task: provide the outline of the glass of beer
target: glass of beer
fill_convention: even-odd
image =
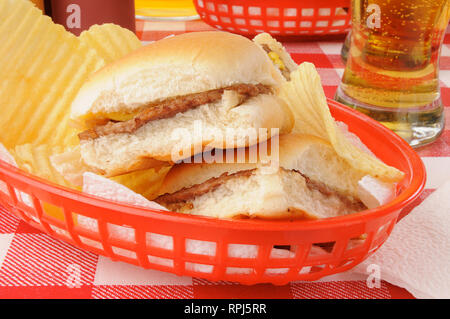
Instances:
[[[402,137],[414,147],[424,145],[433,141],[438,137],[444,128],[444,116],[438,76],[440,50],[449,20],[449,7],[448,0],[352,0],[352,31],[351,42],[343,77],[336,93],[335,99],[356,109],[379,121]]]

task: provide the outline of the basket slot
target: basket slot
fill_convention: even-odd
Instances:
[[[246,25],[246,20],[241,18],[238,18],[234,19],[234,21],[237,25],[244,26]]]
[[[229,275],[238,276],[243,276],[252,275],[254,272],[254,268],[244,267],[226,267],[225,272],[226,275],[231,276]]]
[[[333,255],[332,253],[334,248],[336,244],[336,242],[325,242],[323,243],[313,243],[310,250],[308,255],[306,261],[309,264],[313,264],[318,261],[322,261],[322,263],[324,259],[331,259]]]
[[[64,237],[66,240],[70,240],[71,243],[73,243],[69,234],[65,229],[59,227],[53,226],[55,225],[50,224],[50,228],[54,231],[54,234],[58,236],[60,239],[60,237]]]
[[[171,236],[160,234],[147,232],[145,235],[145,240],[146,244],[149,249],[146,250],[151,253],[153,249],[161,249],[166,250],[173,251],[174,244],[173,241],[173,237]]]
[[[327,20],[318,20],[320,21],[316,21],[315,26],[321,28],[328,27],[329,25],[329,21]]]
[[[219,246],[217,242],[185,238],[185,253],[186,259],[185,266],[185,270],[193,275],[203,274],[208,274],[208,278],[212,278],[216,277],[223,272],[222,268],[219,272],[220,262],[217,257],[223,250],[223,244]]]
[[[217,11],[223,13],[228,13],[229,11],[229,6],[226,4],[217,4]]]
[[[330,16],[331,14],[331,8],[319,8],[318,12],[319,16]]]
[[[324,272],[330,269],[330,268],[329,264],[318,264],[320,265],[315,265],[311,266],[309,273],[311,274],[315,274]]]
[[[261,7],[253,6],[249,6],[248,8],[248,12],[249,16],[261,16],[262,14],[262,12]]]
[[[279,268],[266,268],[265,271],[264,275],[267,276],[278,276],[285,275],[289,272],[290,268],[291,267],[283,267]]]
[[[244,15],[244,11],[245,7],[242,5],[233,5],[231,6],[231,10],[233,14],[234,15],[238,15],[236,16],[243,15]]]
[[[263,21],[259,19],[250,19],[249,22],[251,26],[255,27],[259,27],[263,26]]]
[[[40,221],[37,217],[37,213],[34,205],[33,200],[31,195],[17,189],[14,189],[14,194],[17,202],[14,206],[9,209],[14,212],[18,217],[22,219],[28,223],[40,225]]]
[[[287,259],[292,259],[295,257],[295,253],[297,250],[298,245],[274,245],[272,248],[269,256],[270,260]]]
[[[9,197],[11,200],[13,206],[16,206],[18,201],[17,196],[15,190],[10,184],[6,184],[9,196]]]
[[[301,12],[301,16],[304,17],[313,17],[317,15],[317,10],[316,10],[313,8],[302,8],[300,12]]]
[[[78,213],[72,213],[73,221],[76,221],[77,225],[77,227],[76,225],[77,231],[83,232],[85,236],[86,236],[92,239],[96,239],[100,240],[99,234],[98,223],[97,219],[92,218]]]
[[[120,247],[114,246],[111,245],[111,249],[114,254],[118,256],[127,257],[125,258],[137,260],[137,253],[133,250],[125,249]]]
[[[307,244],[296,244],[295,247],[295,255],[293,261],[295,267],[291,267],[289,271],[286,275],[287,276],[293,278],[291,277],[296,276],[301,272],[304,267],[305,262],[309,254],[311,247],[311,245]]]
[[[192,262],[188,261],[190,262],[185,262],[185,271],[195,274],[201,273],[202,274],[213,274],[214,268],[215,268],[214,265],[197,263]]]
[[[368,234],[364,234],[360,236],[363,238],[353,238],[349,239],[348,249],[344,252],[344,257],[351,255],[362,253],[367,253],[371,247],[372,247],[375,235],[375,232],[369,232]]]
[[[299,25],[300,25],[300,28],[305,29],[309,28],[312,29],[312,21],[301,21]]]
[[[364,233],[359,236],[351,238],[347,241],[347,245],[346,246],[345,251],[351,251],[349,250],[356,251],[361,249],[365,249],[365,246],[367,246],[368,233]]]
[[[99,241],[94,240],[90,238],[82,236],[79,236],[79,237],[81,244],[82,242],[81,247],[83,247],[86,249],[95,249],[99,251],[103,252],[103,246],[101,242]]]
[[[298,9],[296,8],[291,8],[287,7],[289,8],[283,8],[283,17],[292,17],[292,18],[296,17],[298,13]]]
[[[44,210],[42,206],[42,202],[35,196],[32,195],[32,199],[36,212],[37,217],[40,223],[46,232],[51,235],[54,236],[55,234],[54,230],[50,227],[49,222],[48,224],[45,220],[45,217]]]
[[[340,19],[336,20],[333,20],[332,24],[330,25],[334,27],[343,26],[345,25],[347,21],[344,19]]]
[[[66,230],[68,233],[70,237],[74,242],[76,244],[81,246],[83,244],[82,243],[78,235],[74,230],[74,227],[73,216],[71,212],[65,208],[63,208],[63,212],[65,221]]]
[[[286,20],[288,21],[284,21],[283,24],[283,26],[286,28],[295,28],[296,26],[296,21]]]
[[[116,260],[117,258],[114,252],[113,251],[108,239],[108,229],[107,224],[104,220],[98,219],[97,221],[98,225],[98,229],[100,237],[100,240],[102,244],[104,251],[111,259]],[[127,256],[122,256],[125,257]]]
[[[337,266],[339,268],[351,268],[351,266],[355,263],[355,259],[353,258],[349,258],[347,259],[341,260]]]
[[[339,271],[343,271],[349,269],[353,267],[367,257],[370,246],[371,247],[374,237],[375,232],[368,232],[370,233],[360,235],[361,239],[353,237],[348,239],[348,242],[345,249],[342,254],[336,256],[336,264],[335,268],[339,268]]]
[[[15,191],[16,197],[18,202],[16,203],[19,205],[23,205],[28,208],[30,208],[34,210],[34,206],[33,201],[31,195],[25,192],[15,189]],[[34,211],[33,214],[34,216]]]
[[[148,263],[154,265],[161,266],[165,268],[172,268],[174,267],[174,263],[173,259],[165,258],[151,255],[147,255],[147,259]]]
[[[372,253],[380,247],[391,233],[396,223],[396,218],[394,218],[380,227],[374,235],[373,233],[373,238],[370,242],[368,246],[369,253]]]
[[[259,251],[259,246],[250,244],[237,244],[231,243],[227,245],[227,252],[226,256],[230,259],[256,259],[258,255]]]
[[[7,183],[6,183],[2,180],[0,178],[0,196],[2,192],[3,194],[8,196],[9,194],[8,187]]]
[[[217,246],[216,242],[199,240],[191,239],[187,238],[185,242],[185,250],[187,254],[203,255],[208,256],[213,256],[213,258],[216,254]]]
[[[280,9],[275,7],[270,7],[266,8],[266,16],[271,17],[279,17],[280,15]]]
[[[341,258],[341,257],[348,248],[349,242],[351,240],[347,239],[343,239],[336,242],[335,243],[332,252],[333,257],[335,260]]]
[[[118,239],[117,240],[129,243],[136,243],[137,241],[136,234],[136,230],[132,227],[123,225],[119,225],[110,223],[107,223],[107,226],[109,235],[109,239],[114,240]]]
[[[334,16],[350,16],[349,12],[349,8],[347,7],[336,7],[334,11]]]

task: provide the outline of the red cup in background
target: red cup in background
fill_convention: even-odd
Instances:
[[[89,27],[95,24],[112,23],[119,25],[130,30],[135,33],[135,11],[134,0],[51,0],[51,15],[54,22],[63,25],[69,31],[78,36],[83,31],[89,29]]]

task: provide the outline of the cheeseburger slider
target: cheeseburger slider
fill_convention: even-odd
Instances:
[[[81,155],[85,164],[103,175],[112,176],[137,170],[168,165],[208,149],[250,146],[266,140],[274,135],[291,132],[294,122],[293,115],[286,103],[275,95],[277,89],[285,80],[264,50],[256,43],[242,36],[224,32],[194,32],[167,38],[152,43],[105,67],[93,75],[80,90],[72,105],[71,116],[82,129],[79,135]],[[245,134],[249,129],[254,130],[258,134]],[[232,133],[232,146],[224,143],[230,139]],[[265,129],[266,133],[262,134],[260,129]]]
[[[287,134],[279,137],[278,147],[274,148],[275,144],[266,142],[246,149],[245,158],[241,163],[185,163],[176,165],[170,170],[163,183],[155,201],[172,211],[221,218],[306,219],[314,219],[339,216],[361,211],[367,208],[361,199],[359,183],[365,174],[351,167],[343,158],[339,157],[327,141],[311,135]],[[260,154],[255,162],[250,162],[251,154]],[[255,148],[268,147],[265,155]],[[276,151],[280,154],[277,160]],[[279,164],[274,170],[274,164]]]

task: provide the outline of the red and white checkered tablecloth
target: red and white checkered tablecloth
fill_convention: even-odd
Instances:
[[[345,280],[345,276],[337,276],[333,281],[319,282],[294,282],[284,286],[275,286],[267,284],[247,286],[226,282],[210,282],[199,278],[184,277],[153,270],[146,270],[78,249],[62,241],[57,240],[31,227],[7,212],[0,210],[0,298],[154,298],[158,299],[185,298],[195,299],[204,298],[281,298],[286,299],[307,298],[412,298],[407,291],[383,281],[380,288],[368,288],[364,280]],[[424,162],[427,169],[428,178],[426,189],[419,199],[402,213],[405,213],[421,202],[435,189],[445,181],[450,179],[450,34],[447,33],[442,50],[442,56],[440,60],[442,95],[447,123],[444,133],[436,142],[418,151]],[[309,61],[315,64],[321,76],[325,92],[328,97],[333,96],[342,75],[344,67],[340,57],[340,51],[343,40],[323,41],[312,42],[294,42],[284,43],[296,62]],[[200,21],[180,22],[159,22],[137,21],[138,36],[145,42],[156,40],[172,34],[213,29]],[[73,280],[74,276],[80,278],[79,282]]]

